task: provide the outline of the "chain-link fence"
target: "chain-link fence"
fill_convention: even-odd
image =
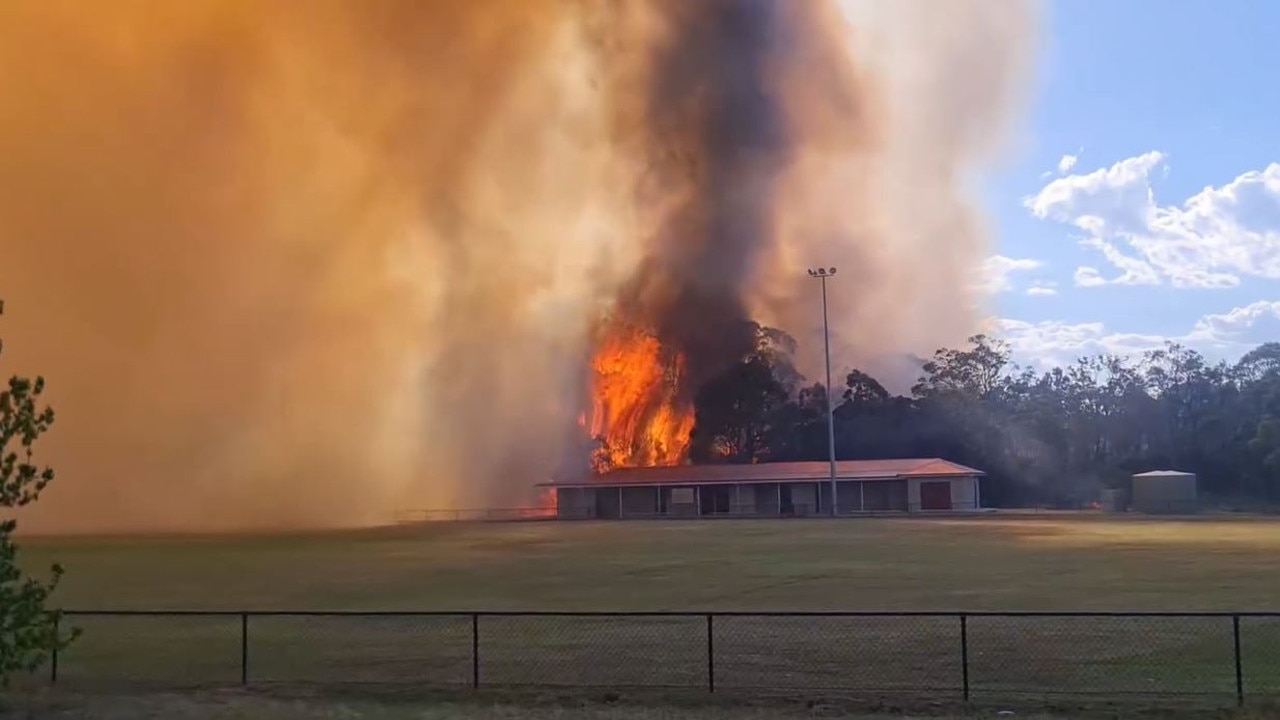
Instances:
[[[188,686],[245,683],[376,683],[469,688],[533,687],[678,688],[737,694],[828,692],[957,701],[996,700],[1019,696],[1187,696],[1242,703],[1248,698],[1280,696],[1280,614],[1230,613],[602,613],[518,612],[443,613],[277,612],[67,612],[61,622],[82,629],[82,637],[54,657],[43,678],[58,683]]]

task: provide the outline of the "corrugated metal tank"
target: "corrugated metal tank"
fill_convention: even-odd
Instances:
[[[1195,512],[1198,508],[1196,475],[1192,473],[1164,470],[1135,474],[1132,478],[1131,508],[1137,512],[1167,514],[1182,514]]]

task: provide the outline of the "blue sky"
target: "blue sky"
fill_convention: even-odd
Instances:
[[[1035,91],[1015,162],[992,180],[987,201],[998,231],[997,255],[988,262],[991,310],[1000,318],[1004,334],[1024,361],[1048,363],[1098,351],[1139,352],[1170,337],[1215,357],[1233,359],[1257,342],[1280,338],[1280,61],[1277,55],[1280,3],[1238,0],[1061,0],[1050,5]]]

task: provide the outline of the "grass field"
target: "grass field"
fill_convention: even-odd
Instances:
[[[285,536],[27,539],[22,560],[33,569],[58,560],[69,570],[58,598],[65,607],[83,609],[603,610],[1280,610],[1280,522],[1251,519],[1167,521],[1052,516],[1028,519],[913,519],[455,524]]]
[[[58,601],[73,609],[572,611],[1223,611],[1280,609],[1280,523],[1251,519],[1166,521],[1070,516],[1030,518],[889,519],[441,525],[285,536],[28,539],[24,560],[35,568],[57,559],[69,570]],[[971,685],[975,698],[1062,692],[1104,696],[1180,693],[1235,699],[1232,626],[1230,618],[971,618],[967,626]],[[962,691],[957,618],[726,618],[717,618],[714,632],[717,689],[747,691],[905,693],[954,701]],[[487,686],[704,687],[707,678],[705,617],[641,618],[484,617],[481,629],[481,673]],[[253,682],[392,682],[466,686],[472,679],[470,617],[254,617],[249,665]],[[60,659],[64,680],[232,685],[240,678],[240,617],[74,618],[86,635]],[[1280,693],[1280,620],[1244,619],[1242,629],[1246,689],[1252,695]]]
[[[255,689],[251,690],[140,693],[79,693],[41,694],[25,697],[13,703],[14,716],[33,720],[178,720],[639,720],[812,720],[816,718],[855,718],[859,720],[895,720],[926,716],[934,720],[999,717],[991,707],[903,712],[906,708],[892,707],[878,710],[835,703],[773,703],[768,705],[613,702],[578,698],[574,702],[486,697],[415,699],[377,695],[355,696],[312,695]],[[1056,713],[1018,712],[1020,720],[1065,720],[1069,718],[1113,719],[1125,716],[1112,709],[1095,708],[1059,709]],[[1276,720],[1280,713],[1263,710],[1215,713],[1216,720]],[[1203,717],[1184,708],[1170,707],[1159,713],[1144,713],[1145,717],[1197,719]]]

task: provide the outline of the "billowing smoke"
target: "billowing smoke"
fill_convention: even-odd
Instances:
[[[260,1],[190,0],[179,3],[10,0],[0,10],[0,292],[7,302],[5,371],[45,374],[60,419],[41,449],[60,475],[27,522],[28,529],[203,529],[375,523],[401,508],[522,505],[563,456],[585,401],[580,390],[602,317],[642,322],[684,355],[690,380],[707,375],[747,342],[740,322],[748,318],[789,329],[811,350],[821,326],[807,265],[836,265],[832,326],[842,362],[862,364],[959,340],[973,328],[978,310],[965,279],[987,246],[968,188],[998,147],[1022,83],[1034,16],[1030,0],[683,1],[503,0]]]
[[[693,384],[719,369],[728,349],[736,356],[750,346],[751,337],[742,331],[757,278],[767,272],[771,252],[793,243],[780,225],[788,174],[807,153],[848,157],[857,146],[869,144],[871,130],[861,115],[864,96],[847,55],[848,31],[837,24],[825,27],[821,4],[797,5],[767,1],[688,3],[673,0],[664,8],[669,32],[652,49],[650,88],[646,118],[649,179],[658,195],[673,200],[654,239],[644,244],[647,259],[635,276],[635,294],[666,293],[648,302],[659,310],[659,335],[686,350]],[[809,125],[823,116],[840,118],[841,130],[834,138]]]

